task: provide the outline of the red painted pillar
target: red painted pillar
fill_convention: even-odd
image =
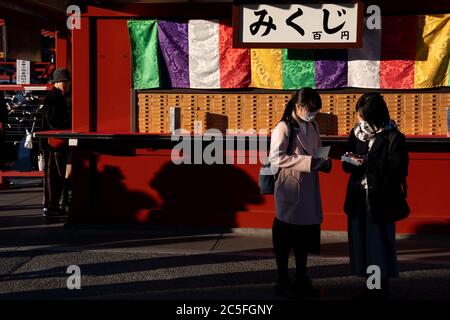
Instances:
[[[81,28],[72,30],[72,131],[77,132],[91,132],[96,131],[95,115],[96,85],[96,65],[95,61],[96,49],[96,22],[95,18],[81,17]],[[72,177],[73,175],[73,206],[71,206],[71,211],[77,211],[80,206],[83,207],[92,208],[95,197],[95,191],[97,168],[97,163],[95,155],[91,152],[83,152],[75,148],[73,155],[74,159]],[[74,216],[70,213],[69,218],[69,223],[74,220]]]
[[[90,36],[91,22],[88,17],[81,17],[81,28],[72,30],[72,106],[72,130],[76,132],[87,132],[92,131],[91,106],[91,101],[90,97],[91,93],[90,72],[91,65],[90,61],[91,55]]]
[[[68,51],[68,42],[67,35],[61,32],[57,32],[56,35],[56,68],[68,68],[68,55],[67,57]]]

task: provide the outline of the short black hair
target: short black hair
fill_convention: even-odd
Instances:
[[[356,111],[360,116],[363,120],[367,121],[369,125],[373,128],[382,128],[389,122],[390,118],[389,112],[386,103],[381,94],[377,93],[366,93],[360,97],[356,105]]]
[[[284,121],[293,125],[297,127],[297,123],[292,118],[292,113],[297,103],[303,106],[310,112],[316,112],[322,108],[322,103],[320,95],[312,88],[307,87],[296,91],[292,96],[288,103],[287,103],[282,117],[280,121]]]

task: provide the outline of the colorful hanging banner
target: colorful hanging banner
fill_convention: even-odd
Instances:
[[[162,55],[164,67],[167,73],[166,77],[168,80],[168,87],[173,88],[190,88],[189,75],[189,61],[188,38],[188,22],[175,22],[162,20],[158,20],[158,35],[159,45]]]
[[[387,89],[410,89],[414,88],[414,66],[416,51],[417,33],[418,25],[417,16],[388,16],[382,18],[382,43],[381,52],[380,75],[380,88]]]
[[[450,55],[450,14],[446,15],[431,15],[419,17],[419,30],[424,30],[417,36],[420,40],[417,44],[415,63],[414,88],[429,88],[445,86],[448,84],[448,63]]]
[[[253,87],[273,89],[282,89],[282,49],[251,49],[251,82],[250,86]]]
[[[225,20],[227,21],[221,21],[220,26],[219,35],[220,57],[220,88],[237,88],[248,87],[251,79],[250,54],[250,49],[245,49],[233,48],[232,41],[232,35],[233,31],[231,21]]]
[[[188,24],[189,52],[189,71],[190,87],[201,89],[210,88],[215,89],[220,88],[220,63],[219,59],[220,55],[219,46],[219,25],[217,21],[197,20],[190,20]]]
[[[348,50],[348,87],[373,88],[380,88],[380,66],[381,44],[381,30],[374,29],[372,30],[365,28],[363,40],[363,47],[361,48]]]
[[[283,76],[283,89],[291,90],[292,89],[297,89],[300,87],[315,87],[315,67],[314,54],[312,50],[287,49],[283,49],[283,58],[282,62]]]
[[[128,22],[128,27],[129,33],[133,67],[133,87],[136,89],[147,89],[160,87],[160,73],[158,56],[157,52],[158,48],[157,35],[157,24],[156,20],[132,20]]]
[[[347,64],[347,50],[316,50],[315,52],[316,62],[315,66],[316,88],[320,89],[324,89],[339,88],[347,87],[347,75],[348,71]]]
[[[233,31],[230,20],[208,20],[170,21],[160,20],[133,20],[128,22],[133,62],[133,84],[135,89],[164,88],[188,88],[209,89],[257,87],[255,88],[292,90],[304,87],[312,87],[322,89],[331,89],[348,87],[394,89],[414,89],[450,86],[450,14],[443,15],[382,17],[382,30],[372,30],[366,29],[362,48],[342,50],[259,49],[247,49],[233,48],[232,43]]]

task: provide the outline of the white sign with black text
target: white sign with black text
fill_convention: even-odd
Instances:
[[[272,44],[276,47],[288,44],[316,47],[325,44],[332,46],[358,45],[361,36],[359,32],[363,14],[361,4],[357,3],[345,4],[244,4],[239,6],[238,16],[239,26],[239,39],[244,46],[261,44],[268,45]]]
[[[20,85],[29,84],[30,84],[31,76],[31,65],[30,61],[17,59],[16,62],[16,84]]]

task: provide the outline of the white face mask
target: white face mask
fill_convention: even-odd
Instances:
[[[304,116],[300,116],[301,119],[306,122],[310,122],[314,120],[316,116],[319,111],[313,112],[306,111]]]
[[[368,122],[361,119],[359,121],[361,129],[364,133],[369,134],[373,134],[377,131],[370,126]]]
[[[313,121],[315,118],[317,114],[317,112],[307,112],[304,118],[302,118],[304,121],[309,122]]]

